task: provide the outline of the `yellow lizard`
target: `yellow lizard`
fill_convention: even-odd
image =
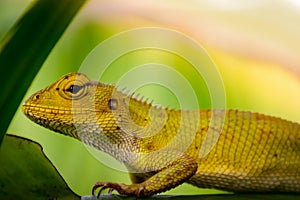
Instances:
[[[92,81],[85,75],[79,73],[70,73],[44,89],[32,95],[24,104],[22,109],[28,118],[36,123],[54,131],[70,136],[109,154],[121,162],[127,167],[133,184],[128,184],[105,182],[97,182],[93,188],[93,195],[99,187],[98,196],[105,189],[109,189],[109,194],[114,190],[121,194],[140,196],[148,196],[168,190],[186,182],[201,188],[213,188],[236,192],[300,192],[300,125],[286,120],[261,114],[234,110],[212,110],[186,111],[171,109],[155,106],[148,102],[135,97],[115,88],[115,86]]]

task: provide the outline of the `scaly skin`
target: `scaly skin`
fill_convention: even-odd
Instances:
[[[84,74],[72,73],[63,77],[53,84],[31,96],[22,107],[23,111],[29,119],[51,130],[70,136],[109,154],[121,162],[128,168],[133,184],[129,185],[107,182],[97,182],[93,189],[93,194],[97,188],[101,188],[99,194],[105,189],[109,188],[109,192],[115,190],[121,194],[140,196],[147,196],[166,191],[185,182],[189,183],[202,188],[213,188],[236,192],[300,192],[300,125],[286,120],[261,114],[234,110],[210,110],[190,111],[172,110],[153,105],[132,95],[126,94],[112,86],[89,80]]]

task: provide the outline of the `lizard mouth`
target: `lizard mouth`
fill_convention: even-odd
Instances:
[[[62,107],[47,106],[43,106],[32,104],[25,104],[23,105],[22,106],[22,110],[24,114],[29,115],[34,115],[32,114],[37,113],[60,114],[70,114],[72,113],[71,109],[61,108]]]
[[[57,116],[69,116],[73,115],[74,116],[78,115],[79,116],[97,112],[95,110],[87,108],[76,108],[74,107],[68,108],[53,106],[45,106],[33,104],[24,103],[26,104],[22,105],[22,111],[25,115],[31,119],[37,118],[36,119],[41,118],[50,119],[57,118]]]
[[[71,110],[58,108],[59,107],[40,106],[29,104],[23,104],[22,109],[23,113],[32,121],[40,125],[56,132],[57,132],[77,138],[76,128],[74,127],[73,122],[72,120],[63,120],[63,118],[57,118],[58,114],[60,115],[64,114],[65,115],[69,115],[71,114]]]

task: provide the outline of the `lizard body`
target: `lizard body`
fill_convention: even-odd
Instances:
[[[121,194],[140,196],[147,196],[166,191],[185,182],[204,188],[213,188],[236,192],[300,192],[300,125],[286,120],[261,114],[234,110],[213,110],[187,111],[163,108],[125,93],[113,86],[89,80],[83,73],[71,73],[63,77],[53,84],[31,96],[23,105],[22,110],[30,120],[52,130],[70,136],[109,154],[124,164],[128,169],[132,181],[131,185],[107,182],[97,182],[93,189],[93,194],[97,188],[101,188],[99,194],[105,189],[109,188],[109,192],[116,190]]]

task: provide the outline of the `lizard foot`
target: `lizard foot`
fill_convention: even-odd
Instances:
[[[95,192],[99,187],[100,189],[97,195],[97,199],[105,189],[109,189],[108,192],[108,194],[110,194],[115,190],[120,194],[124,195],[128,195],[141,196],[143,191],[144,187],[139,184],[126,185],[121,183],[103,182],[96,182],[92,189],[92,195],[95,195]]]

